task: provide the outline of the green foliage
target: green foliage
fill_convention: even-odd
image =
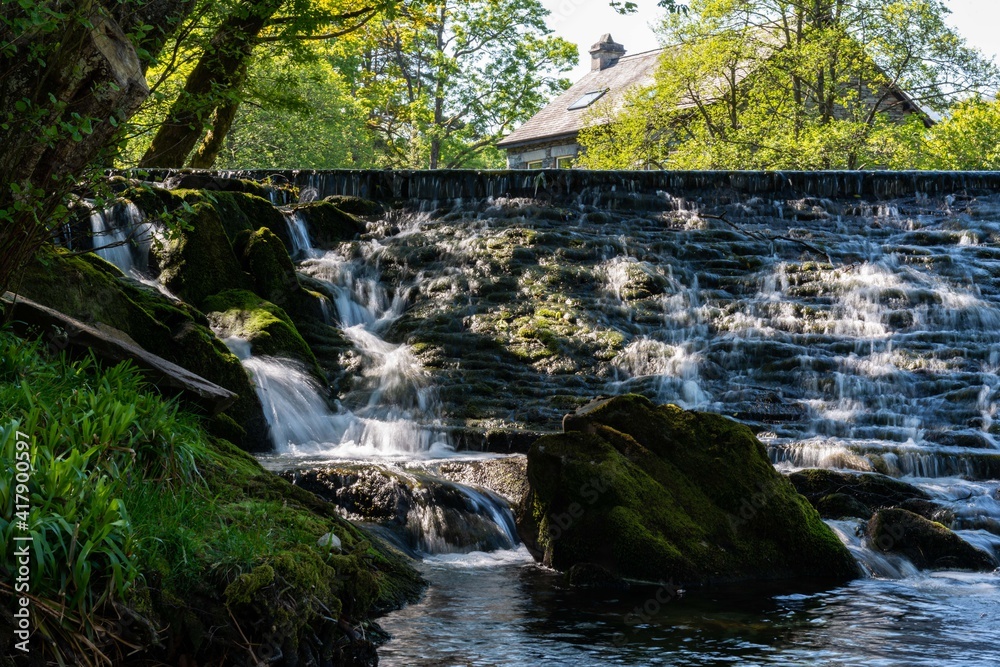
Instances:
[[[253,68],[244,93],[246,97],[216,163],[217,168],[307,168],[324,169],[370,166],[374,162],[373,147],[366,141],[365,110],[351,92],[348,84],[337,70],[335,61],[325,54],[326,49],[317,49],[315,57],[303,60],[278,55],[259,60],[261,66]]]
[[[475,0],[471,2],[439,0],[402,5],[395,14],[368,25],[358,36],[361,43],[344,45],[340,52],[343,72],[357,72],[350,81],[353,94],[366,111],[375,166],[406,168],[498,166],[503,162],[493,144],[520,122],[528,119],[543,106],[550,96],[565,89],[570,83],[557,75],[576,63],[576,46],[551,35],[545,24],[546,11],[538,0]]]
[[[26,342],[0,331],[0,411],[8,421],[0,425],[0,508],[0,571],[15,572],[14,550],[21,520],[30,527],[32,563],[30,593],[35,602],[37,628],[60,660],[74,654],[86,664],[88,654],[97,662],[109,602],[127,600],[138,578],[135,532],[121,497],[129,484],[147,484],[159,491],[194,482],[207,451],[194,419],[178,413],[176,405],[146,391],[138,373],[126,363],[100,372],[93,357],[71,364],[64,356],[51,362],[43,357],[38,344]],[[16,478],[19,440],[29,444],[30,468],[27,517],[13,510],[26,499],[18,497]]]
[[[986,100],[978,97],[957,103],[944,120],[930,129],[917,149],[920,153],[916,159],[921,168],[949,170],[1000,170],[1000,99]]]
[[[933,0],[846,0],[835,3],[791,3],[774,0],[694,0],[689,11],[668,15],[661,29],[665,43],[677,45],[664,51],[654,86],[632,92],[623,109],[598,106],[590,112],[589,127],[580,134],[586,153],[580,164],[600,168],[753,169],[855,169],[913,165],[928,118],[921,110],[941,111],[962,94],[989,87],[997,81],[997,69],[963,42],[944,21],[948,9]]]

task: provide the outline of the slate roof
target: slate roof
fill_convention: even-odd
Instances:
[[[623,56],[613,65],[602,70],[590,72],[521,126],[498,143],[498,147],[508,149],[545,140],[572,138],[583,128],[586,108],[571,110],[567,109],[588,92],[608,90],[600,101],[610,100],[614,104],[619,103],[626,92],[633,87],[652,84],[658,58],[663,48],[636,54]]]

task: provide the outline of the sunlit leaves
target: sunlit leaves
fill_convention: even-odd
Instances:
[[[962,96],[997,85],[997,68],[972,49],[945,23],[946,6],[937,0],[692,0],[689,12],[666,16],[661,31],[667,44],[651,99],[634,100],[613,116],[614,127],[595,127],[612,119],[594,118],[594,126],[580,136],[587,153],[583,164],[608,167],[649,166],[697,169],[848,169],[911,166],[928,162],[919,157],[942,142],[921,144],[926,111],[943,110]]]

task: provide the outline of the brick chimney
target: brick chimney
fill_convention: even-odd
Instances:
[[[590,50],[592,58],[592,71],[596,71],[603,70],[614,65],[626,52],[624,46],[615,42],[608,32],[600,38],[599,42],[593,45]]]

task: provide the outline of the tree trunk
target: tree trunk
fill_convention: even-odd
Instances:
[[[220,95],[230,93],[243,81],[240,73],[246,67],[260,32],[281,5],[284,0],[262,0],[253,4],[245,15],[238,14],[226,20],[217,30],[204,53],[188,77],[185,87],[171,109],[140,162],[140,166],[150,168],[156,167],[175,168],[183,166],[188,155],[198,143],[212,114],[221,102]]]
[[[438,169],[441,155],[441,138],[445,131],[444,124],[444,92],[447,75],[446,66],[442,63],[437,64],[436,83],[434,93],[434,115],[430,146],[429,169]],[[445,30],[448,13],[447,3],[443,3],[439,11],[439,23],[437,27],[436,42],[436,51],[439,61],[446,60],[445,49]]]
[[[208,169],[212,168],[224,144],[224,140],[232,126],[240,106],[239,102],[234,99],[223,104],[216,109],[212,118],[212,125],[199,147],[190,160],[188,166],[192,168],[203,169]]]
[[[0,117],[7,120],[0,128],[0,264],[0,294],[9,287],[20,268],[68,217],[66,202],[71,189],[98,163],[107,161],[121,122],[128,118],[148,95],[142,64],[128,36],[101,5],[93,1],[79,3],[50,21],[50,30],[20,30],[19,21],[30,25],[30,18],[19,16],[16,9],[11,10],[0,24],[0,42],[15,46],[0,54]]]

